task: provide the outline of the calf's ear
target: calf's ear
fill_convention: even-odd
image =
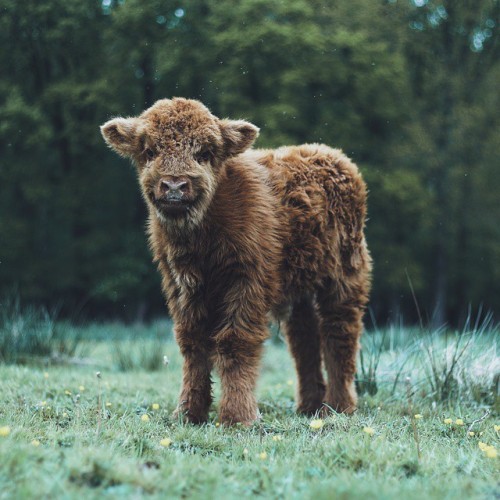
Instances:
[[[229,156],[240,154],[249,148],[257,138],[259,133],[259,128],[248,122],[241,120],[221,120],[220,124],[226,153]]]
[[[139,152],[139,136],[138,131],[139,123],[139,119],[135,118],[115,118],[107,122],[100,127],[101,132],[105,141],[115,152],[124,157],[134,158]]]

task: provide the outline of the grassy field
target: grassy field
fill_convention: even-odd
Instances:
[[[171,418],[180,384],[180,354],[169,333],[162,341],[158,333],[169,331],[169,324],[158,323],[149,327],[110,325],[71,329],[78,334],[71,348],[71,360],[55,357],[0,364],[0,498],[124,498],[146,496],[162,498],[227,498],[260,496],[267,498],[492,498],[500,496],[498,447],[499,427],[497,388],[500,365],[498,354],[498,331],[475,331],[459,336],[440,334],[419,337],[417,332],[395,329],[365,335],[360,386],[363,391],[358,412],[354,416],[335,415],[311,427],[311,419],[294,414],[294,390],[296,383],[291,359],[278,335],[268,342],[258,392],[262,420],[252,428],[223,428],[217,424],[216,404],[209,423],[200,427],[185,425]],[[215,379],[215,396],[219,395],[219,382]],[[165,354],[168,364],[161,363]]]

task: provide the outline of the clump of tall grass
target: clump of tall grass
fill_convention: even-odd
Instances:
[[[357,391],[361,394],[375,395],[378,391],[378,383],[377,374],[387,330],[385,330],[380,337],[373,331],[369,336],[369,341],[364,343],[359,353],[359,365],[360,369],[356,379],[356,385]]]
[[[431,397],[440,401],[462,398],[468,398],[480,403],[496,404],[498,396],[498,388],[494,385],[500,374],[500,359],[497,353],[499,336],[499,328],[493,324],[492,315],[486,315],[482,320],[479,314],[474,322],[470,312],[463,328],[459,331],[450,332],[443,329],[423,332],[419,343],[420,361],[430,392]]]
[[[480,312],[474,321],[470,312],[463,327],[459,330],[425,328],[421,321],[420,328],[404,328],[396,325],[380,330],[375,326],[374,330],[366,332],[362,339],[362,347],[359,357],[359,368],[356,380],[357,391],[361,394],[375,395],[382,386],[392,386],[391,396],[400,396],[404,394],[403,380],[408,376],[420,396],[443,402],[458,400],[500,408],[500,359],[498,351],[500,337],[498,326],[494,325],[492,315],[481,316]]]
[[[377,328],[376,321],[370,309],[371,318],[375,329],[365,333],[361,340],[361,348],[359,354],[359,369],[356,378],[356,385],[357,391],[361,394],[375,395],[379,390],[381,383],[392,383],[387,378],[387,373],[380,374],[380,364],[383,356],[396,358],[391,365],[394,376],[393,387],[397,386],[406,364],[409,360],[414,349],[414,330],[400,326],[402,325],[391,325],[387,328],[381,329]]]
[[[164,353],[165,343],[159,337],[153,338],[145,338],[138,342],[126,340],[113,343],[112,352],[113,363],[118,370],[126,372],[139,370],[148,371],[156,371],[161,369],[164,362]]]
[[[43,308],[29,307],[22,308],[19,299],[4,300],[0,305],[0,362],[9,363],[24,363],[41,359],[48,360],[56,358],[72,357],[76,352],[80,339],[74,328],[56,321],[56,312],[50,312]]]

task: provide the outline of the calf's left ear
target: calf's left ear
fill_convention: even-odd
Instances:
[[[251,146],[258,136],[259,132],[259,128],[248,122],[241,120],[221,120],[220,125],[224,143],[225,151],[228,156],[233,156],[241,153],[248,149]]]
[[[139,124],[139,119],[135,118],[115,118],[107,122],[100,127],[101,132],[106,142],[115,152],[124,157],[132,158],[139,153],[139,136],[138,132]]]

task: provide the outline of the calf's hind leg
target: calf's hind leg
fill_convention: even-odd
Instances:
[[[325,404],[337,412],[353,413],[356,409],[357,399],[354,383],[356,368],[356,359],[359,348],[359,339],[363,330],[362,319],[366,296],[362,283],[349,289],[343,284],[337,286],[334,282],[330,281],[317,292],[318,309],[320,316],[320,329],[323,358],[328,377],[328,382],[324,400]]]
[[[297,412],[307,414],[314,414],[321,408],[325,391],[325,386],[321,369],[321,359],[318,320],[311,299],[305,297],[293,305],[291,314],[285,325],[286,336],[290,351],[293,356],[298,377],[297,402]]]

